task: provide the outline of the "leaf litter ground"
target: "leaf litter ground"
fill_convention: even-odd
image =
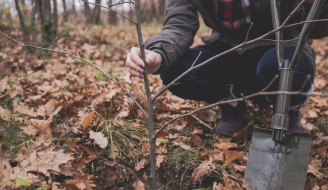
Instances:
[[[1,78],[0,85],[0,112],[1,120],[0,135],[1,139],[0,150],[0,189],[112,189],[129,189],[138,190],[149,189],[147,178],[149,171],[149,145],[147,125],[145,118],[135,104],[122,90],[96,70],[82,62],[54,53],[36,51],[34,54],[1,37],[0,42],[1,51],[0,56]],[[219,190],[238,189],[249,189],[244,178],[252,130],[257,127],[269,127],[273,110],[270,106],[260,107],[247,101],[248,110],[243,117],[244,129],[230,137],[219,136],[192,117],[185,117],[170,125],[158,135],[156,142],[158,181],[158,187],[167,186],[163,189],[215,189]],[[77,55],[80,50],[82,56],[105,70],[131,92],[142,106],[146,108],[146,100],[143,80],[134,77],[135,84],[130,87],[123,80],[127,71],[123,64],[130,47],[137,46],[137,40],[133,26],[88,26],[76,25],[74,30],[69,30],[67,26],[61,28],[63,35],[57,41],[54,49],[65,50],[70,45],[69,51]],[[308,105],[301,110],[303,131],[310,132],[313,137],[313,142],[305,189],[328,189],[328,164],[327,157],[328,147],[327,98],[311,97]],[[192,101],[179,98],[167,91],[155,102],[155,121],[157,128],[172,118],[204,106],[203,102]],[[317,75],[314,82],[315,92],[327,93],[328,67],[327,55],[328,49],[327,40],[321,40],[314,43],[317,54]],[[200,112],[195,115],[213,128],[220,117],[219,107],[209,110]],[[143,35],[147,38],[159,32],[162,27],[155,25],[144,26]],[[159,76],[150,76],[152,94],[159,91],[162,86]],[[194,46],[201,43],[201,36],[210,32],[202,26],[195,39]],[[8,27],[6,32],[19,40],[22,32]]]

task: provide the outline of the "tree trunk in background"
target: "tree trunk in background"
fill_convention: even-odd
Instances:
[[[159,0],[159,12],[160,20],[163,21],[164,21],[166,14],[166,0]]]
[[[150,9],[151,9],[150,12],[151,10],[150,21],[153,21],[153,19],[156,19],[156,21],[159,21],[159,15],[157,14],[156,5],[156,4],[154,0],[151,0]]]
[[[72,0],[72,4],[73,14],[76,15],[76,11],[75,0]]]
[[[31,28],[32,40],[33,44],[36,44],[36,38],[35,23],[35,18],[37,5],[37,1],[36,3],[37,0],[32,0],[32,8],[31,23]]]
[[[117,13],[116,13],[113,11],[109,10],[109,18],[108,23],[112,25],[117,25]],[[113,1],[111,0],[109,0],[109,4],[113,4]],[[112,8],[114,8],[113,6]]]
[[[63,21],[66,22],[68,21],[68,14],[66,4],[66,0],[62,0],[63,8],[64,9],[63,16]]]
[[[27,29],[24,22],[24,18],[22,13],[20,9],[18,0],[15,0],[15,3],[16,9],[18,13],[20,24],[23,30],[24,34],[24,35],[28,35]]]
[[[54,5],[53,14],[53,21],[55,36],[56,38],[58,27],[58,15],[57,4],[57,0],[53,0],[53,7]]]
[[[55,31],[52,17],[51,12],[51,5],[50,0],[38,0],[39,2],[39,8],[41,24],[41,29],[42,33],[41,38],[42,36],[41,42],[42,40],[42,46],[48,48],[51,44],[53,40],[55,37]]]
[[[101,22],[100,16],[101,8],[99,6],[95,6],[93,11],[92,22],[94,24],[100,24]],[[95,0],[96,5],[97,4],[101,4],[101,0]]]
[[[87,24],[91,23],[92,19],[91,11],[90,8],[89,3],[84,2],[84,13],[86,21],[84,22]]]
[[[132,20],[133,18],[134,13],[133,9],[134,11],[134,7],[130,2],[129,12],[129,16]]]

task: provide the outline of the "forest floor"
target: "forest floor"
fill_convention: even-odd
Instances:
[[[147,123],[142,113],[135,104],[122,90],[91,66],[67,56],[54,53],[24,49],[1,35],[0,40],[0,117],[0,189],[106,189],[135,190],[150,189],[146,178],[149,173],[149,144]],[[239,189],[248,189],[244,176],[253,128],[269,127],[272,115],[272,108],[261,109],[248,100],[248,110],[243,117],[244,129],[230,137],[219,136],[192,117],[185,117],[169,125],[166,130],[160,133],[156,141],[158,187],[167,186],[163,189],[176,190],[180,189],[189,190],[212,189],[215,185],[218,190]],[[134,77],[134,86],[129,86],[123,81],[127,70],[124,66],[127,53],[131,47],[138,46],[136,33],[133,26],[90,26],[67,24],[60,28],[59,36],[52,49],[67,50],[77,56],[81,50],[81,56],[102,68],[111,76],[118,79],[123,86],[130,90],[140,104],[146,108],[146,100],[143,80]],[[328,164],[327,160],[328,142],[328,124],[325,122],[328,116],[328,98],[311,97],[307,106],[301,109],[301,122],[303,131],[311,133],[313,139],[305,189],[328,190]],[[203,102],[185,100],[177,97],[166,91],[155,103],[155,123],[157,129],[167,121],[181,114],[189,112],[203,106]],[[315,92],[328,93],[328,51],[327,40],[319,40],[313,45],[317,53],[317,75],[314,82]],[[205,123],[213,127],[220,118],[220,109],[216,108],[195,114]],[[2,23],[0,30],[19,40],[23,34],[19,29],[10,27],[9,23]],[[159,32],[162,26],[153,24],[143,26],[144,40]],[[163,86],[158,76],[150,76],[152,94],[158,92]],[[200,37],[211,32],[203,24],[195,39],[194,46],[202,43]]]

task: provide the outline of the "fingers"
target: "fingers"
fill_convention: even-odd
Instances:
[[[139,66],[134,62],[131,60],[131,55],[130,52],[127,56],[126,65],[129,69],[134,71],[136,71],[130,74],[132,74],[136,72],[138,73],[138,75],[136,75],[134,76],[139,76],[139,74],[142,74],[143,74],[144,70],[144,69]]]
[[[142,68],[146,67],[145,66],[144,63],[140,57],[140,49],[138,48],[133,47],[131,50],[130,54],[130,58],[132,62],[133,62],[138,66]]]

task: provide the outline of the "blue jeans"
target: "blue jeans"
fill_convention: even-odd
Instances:
[[[213,103],[221,100],[230,95],[228,84],[233,84],[235,89],[240,93],[247,95],[258,92],[269,84],[276,74],[280,75],[280,70],[278,70],[278,63],[276,53],[276,48],[273,46],[265,46],[252,49],[240,56],[236,52],[225,55],[190,73],[178,82],[180,83],[174,86],[169,89],[172,93],[182,98]],[[161,74],[161,78],[164,84],[168,84],[177,77],[190,68],[201,50],[202,52],[195,66],[218,54],[228,49],[226,47],[210,45],[204,46],[200,46],[190,49],[183,55],[179,61],[165,72]],[[294,74],[292,90],[297,92],[301,87],[308,75],[312,75],[313,68],[312,61],[304,52]],[[291,60],[295,50],[295,46],[289,45],[284,45],[284,58]],[[303,104],[306,100],[306,96],[295,95],[291,97],[291,106]],[[257,103],[262,104],[266,104],[266,97],[259,96],[251,99]],[[278,88],[278,80],[276,80],[267,91],[276,91]],[[308,80],[303,91],[305,92],[309,91],[312,85],[312,80]],[[271,100],[275,101],[276,97],[270,97]]]

